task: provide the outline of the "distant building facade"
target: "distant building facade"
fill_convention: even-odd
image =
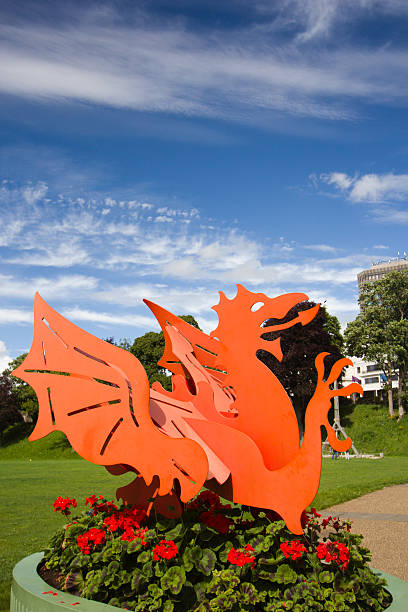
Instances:
[[[383,385],[388,382],[387,375],[384,373],[379,364],[365,361],[359,358],[353,358],[353,366],[347,366],[342,381],[343,386],[352,382],[357,382],[361,384],[363,388],[365,398],[381,401],[385,401],[386,397],[386,392]],[[388,273],[398,271],[408,271],[408,258],[404,251],[404,256],[376,262],[368,269],[362,271],[357,276],[359,292],[360,294],[362,285],[367,282],[374,282],[381,279]],[[392,388],[398,388],[398,373],[392,374]]]
[[[407,256],[404,252],[404,257],[399,257],[374,263],[370,268],[359,273],[357,277],[359,292],[361,291],[361,288],[364,283],[377,281],[390,272],[401,271],[408,271],[408,261]]]
[[[342,385],[345,386],[352,382],[357,382],[363,386],[364,398],[380,401],[386,401],[386,392],[383,385],[388,382],[387,377],[379,365],[373,362],[368,362],[358,358],[352,358],[353,362],[353,366],[347,366],[342,380]],[[392,388],[398,388],[398,374],[392,374]]]

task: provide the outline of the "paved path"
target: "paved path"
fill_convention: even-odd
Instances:
[[[352,532],[363,534],[364,538],[363,544],[372,551],[372,559],[371,566],[394,575],[408,582],[408,484],[404,484],[385,488],[322,511],[324,517],[331,515],[353,520]]]

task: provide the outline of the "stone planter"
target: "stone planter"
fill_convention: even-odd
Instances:
[[[68,609],[72,610],[78,608],[78,612],[117,612],[119,608],[102,603],[81,598],[52,588],[40,578],[37,572],[37,568],[43,556],[43,553],[35,553],[21,560],[15,567],[13,571],[13,579],[11,591],[10,612],[54,612],[58,609]],[[393,602],[386,612],[406,612],[408,608],[408,584],[396,577],[380,571],[374,570],[379,576],[386,578],[388,585],[388,590],[392,593]]]

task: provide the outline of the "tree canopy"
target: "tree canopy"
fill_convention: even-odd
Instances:
[[[390,416],[394,416],[392,390],[392,375],[398,372],[398,408],[400,418],[405,413],[404,404],[407,400],[405,388],[408,374],[408,272],[403,271],[389,272],[382,278],[376,281],[366,283],[361,287],[359,301],[361,312],[354,321],[350,323],[345,332],[346,347],[349,354],[370,361],[374,361],[380,365],[388,379],[389,407]]]
[[[19,410],[19,400],[13,388],[13,385],[11,379],[8,375],[2,374],[0,376],[0,443],[2,440],[3,432],[12,426],[23,421],[23,419]]]
[[[38,412],[38,401],[35,392],[32,387],[20,379],[11,375],[11,372],[19,366],[23,362],[27,355],[27,353],[25,353],[12,360],[4,371],[3,376],[7,378],[11,386],[12,394],[15,399],[17,406],[20,411],[33,419],[37,418]]]
[[[342,357],[343,341],[340,324],[337,317],[329,314],[323,305],[313,320],[303,327],[300,323],[284,331],[264,333],[262,337],[267,340],[273,340],[280,336],[283,358],[281,362],[268,352],[262,350],[258,351],[258,356],[275,374],[291,398],[299,423],[300,431],[304,431],[304,416],[307,404],[315,389],[317,382],[317,375],[315,367],[315,358],[321,352],[326,352],[330,354],[325,360],[325,375],[327,376],[334,363]],[[295,318],[298,312],[306,310],[316,305],[314,301],[301,302],[293,307],[279,323],[285,323]],[[277,323],[279,321],[271,319],[264,324]]]

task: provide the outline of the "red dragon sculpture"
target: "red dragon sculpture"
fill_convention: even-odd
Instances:
[[[279,361],[283,358],[279,338],[269,342],[261,337],[267,332],[278,332],[297,324],[307,325],[317,313],[320,305],[300,312],[289,322],[265,326],[265,321],[283,319],[292,307],[309,298],[303,293],[293,293],[271,298],[262,293],[252,293],[239,284],[236,297],[230,300],[220,291],[220,303],[214,307],[219,319],[217,327],[209,336],[161,307],[145,300],[161,325],[165,338],[165,352],[159,364],[172,372],[172,392],[166,391],[156,382],[150,390],[147,376],[140,362],[130,353],[93,336],[62,317],[36,293],[33,344],[25,360],[13,373],[34,387],[39,401],[39,418],[30,440],[38,439],[56,430],[63,431],[78,454],[91,462],[105,466],[113,474],[135,472],[134,482],[118,489],[117,496],[150,510],[152,506],[166,516],[180,516],[183,503],[195,496],[204,485],[234,502],[273,510],[279,514],[293,533],[302,533],[301,514],[317,494],[321,469],[321,425],[326,428],[330,445],[340,452],[351,447],[351,439],[338,440],[327,419],[332,397],[363,391],[356,382],[337,390],[330,388],[350,359],[339,359],[324,380],[324,352],[316,356],[317,384],[306,410],[304,439],[300,446],[297,420],[290,399],[276,376],[255,356],[259,349],[270,351]]]

